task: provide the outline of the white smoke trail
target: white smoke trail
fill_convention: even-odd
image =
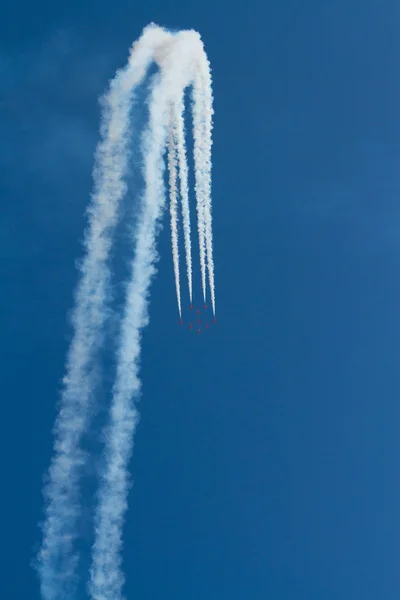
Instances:
[[[153,88],[150,109],[150,122],[144,145],[145,196],[136,236],[136,247],[121,330],[121,336],[117,359],[117,374],[113,392],[110,420],[106,433],[105,463],[95,517],[96,528],[89,590],[94,600],[120,600],[123,577],[120,569],[123,519],[126,509],[129,483],[128,468],[138,416],[133,400],[140,393],[139,367],[141,331],[148,321],[147,307],[149,288],[157,257],[155,241],[164,204],[163,175],[163,157],[169,126],[174,149],[173,180],[176,202],[176,152],[178,156],[190,299],[192,296],[192,275],[186,153],[185,149],[182,95],[185,87],[194,81],[196,67],[206,58],[202,43],[197,32],[182,32],[174,36],[155,26],[148,26],[132,49],[127,67],[117,73],[104,100],[101,134],[102,140],[97,150],[94,177],[95,184],[89,214],[89,223],[85,238],[86,255],[81,266],[82,273],[72,319],[73,339],[69,350],[60,409],[55,428],[55,449],[45,490],[46,505],[42,547],[37,560],[43,600],[63,600],[73,597],[77,559],[74,546],[80,509],[79,478],[86,457],[82,448],[82,438],[88,427],[95,388],[95,363],[107,314],[107,304],[110,275],[108,261],[112,237],[117,221],[119,203],[125,192],[124,177],[127,165],[129,133],[129,116],[134,88],[142,80],[151,61],[154,57],[162,70]],[[212,237],[205,237],[211,222],[207,213],[212,203],[206,198],[208,181],[204,174],[211,165],[208,155],[207,137],[212,128],[206,124],[208,103],[204,103],[204,90],[194,87],[194,122],[196,183],[203,293],[205,298],[205,252],[209,266],[212,259]],[[168,113],[172,106],[174,111],[173,116]]]
[[[75,306],[72,316],[73,336],[67,359],[59,412],[54,429],[54,451],[44,490],[45,504],[45,519],[43,525],[43,539],[36,566],[40,579],[42,597],[46,600],[59,600],[73,593],[77,560],[74,545],[80,508],[79,489],[79,477],[85,454],[81,447],[82,437],[88,425],[96,372],[92,365],[100,345],[107,310],[106,305],[110,278],[108,260],[112,236],[117,220],[119,202],[125,193],[125,184],[123,180],[127,165],[129,133],[129,113],[131,105],[133,88],[141,80],[152,57],[154,47],[167,34],[158,28],[148,26],[132,49],[127,67],[119,71],[111,83],[109,93],[105,96],[101,130],[102,138],[97,150],[94,172],[94,191],[88,212],[89,222],[85,237],[86,255],[81,266],[81,279],[76,293]]]
[[[205,235],[204,195],[204,182],[203,178],[204,168],[204,152],[202,136],[202,118],[203,114],[202,105],[202,91],[199,82],[199,77],[196,73],[192,91],[193,105],[193,126],[194,148],[195,176],[195,185],[196,203],[200,259],[201,279],[204,303],[206,300],[206,258]]]
[[[133,438],[138,418],[133,399],[139,393],[141,384],[138,378],[141,330],[148,322],[147,306],[150,282],[155,270],[154,264],[157,257],[155,245],[158,221],[164,205],[163,180],[163,155],[169,121],[168,107],[180,97],[185,87],[191,80],[190,69],[193,57],[204,51],[198,33],[191,31],[178,34],[173,46],[168,46],[168,60],[164,61],[159,83],[154,87],[150,107],[150,120],[145,149],[145,175],[146,187],[143,212],[139,225],[136,250],[132,268],[132,278],[128,287],[127,303],[122,324],[116,383],[114,387],[110,421],[106,437],[106,464],[99,494],[99,502],[96,514],[96,537],[93,549],[93,560],[89,590],[94,600],[119,600],[124,579],[121,570],[122,525],[127,505],[128,482],[128,464],[132,452]]]
[[[182,97],[180,101],[174,104],[173,129],[175,137],[175,141],[177,148],[179,168],[180,186],[180,192],[181,198],[185,248],[189,294],[190,304],[192,304],[192,271],[191,240],[190,213],[189,205],[188,182],[188,170],[186,154],[184,119],[184,102]]]
[[[180,283],[179,256],[178,239],[178,229],[177,225],[178,221],[177,206],[177,175],[176,154],[177,150],[175,142],[175,138],[173,130],[173,113],[171,107],[171,114],[169,130],[168,149],[168,158],[170,197],[171,238],[173,262],[175,281],[178,309],[180,317],[182,316],[181,306]]]
[[[199,68],[194,82],[195,96],[202,96],[203,100],[202,119],[203,119],[201,140],[203,157],[202,162],[204,214],[205,240],[207,255],[207,267],[209,275],[209,280],[212,308],[215,316],[215,294],[214,271],[212,230],[211,201],[211,160],[212,138],[212,119],[213,111],[212,82],[209,61],[205,55],[199,62]]]

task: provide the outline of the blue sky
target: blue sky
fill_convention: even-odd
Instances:
[[[11,4],[0,26],[0,238],[3,414],[0,439],[3,459],[2,528],[2,595],[9,598],[39,598],[38,583],[30,562],[40,541],[41,485],[52,451],[51,433],[70,331],[67,319],[77,278],[75,263],[79,259],[100,115],[97,101],[117,68],[125,64],[129,46],[148,22],[200,30],[213,68],[215,103],[213,200],[218,328],[198,340],[178,329],[168,227],[160,234],[160,272],[152,287],[151,321],[143,340],[141,419],[130,469],[134,480],[125,532],[126,598],[293,600],[393,600],[399,596],[399,486],[398,399],[400,395],[399,362],[400,193],[399,46],[400,9],[394,1],[278,2],[186,2],[182,9],[179,2],[108,3]],[[86,489],[82,546],[85,562],[90,541],[91,495]],[[93,482],[97,460],[95,456],[86,476]]]

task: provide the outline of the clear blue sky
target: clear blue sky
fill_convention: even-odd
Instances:
[[[129,46],[148,22],[200,30],[213,68],[215,103],[213,192],[218,328],[198,340],[177,327],[168,227],[162,232],[160,273],[152,288],[151,323],[144,335],[141,416],[131,469],[134,479],[125,534],[124,558],[127,599],[215,600],[397,600],[399,596],[399,419],[400,137],[399,48],[400,8],[394,0],[280,1],[213,2],[151,0],[144,2],[43,2],[11,4],[9,0],[0,24],[0,227],[2,417],[1,422],[2,489],[0,507],[2,524],[1,597],[12,599],[39,599],[38,584],[30,563],[41,537],[37,525],[42,513],[41,484],[53,450],[51,432],[70,333],[67,317],[76,280],[75,260],[79,259],[99,122],[98,100],[117,67],[125,65]],[[92,504],[89,486],[85,489],[84,556],[87,562]],[[87,475],[93,481],[94,463]]]

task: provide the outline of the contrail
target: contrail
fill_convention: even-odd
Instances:
[[[77,560],[74,544],[77,534],[77,523],[80,513],[79,480],[86,457],[82,447],[82,437],[88,426],[96,380],[96,370],[93,365],[101,343],[104,324],[107,313],[107,302],[110,279],[108,260],[113,232],[117,221],[119,203],[126,191],[124,180],[128,157],[129,127],[129,115],[132,99],[132,90],[143,77],[152,58],[155,44],[159,44],[163,33],[161,29],[151,27],[144,30],[143,35],[133,47],[127,67],[119,71],[110,85],[110,90],[103,100],[103,112],[101,130],[102,140],[97,148],[94,172],[94,191],[88,212],[89,222],[84,241],[86,253],[80,268],[81,278],[76,292],[75,305],[72,315],[73,338],[68,353],[59,410],[54,429],[54,451],[43,492],[45,500],[45,519],[42,526],[43,538],[36,564],[40,579],[42,597],[46,600],[60,600],[73,593]]]
[[[114,386],[110,421],[106,435],[106,463],[99,494],[99,502],[95,517],[96,535],[94,546],[89,590],[93,600],[119,600],[124,579],[121,568],[122,526],[126,509],[129,483],[128,468],[138,416],[133,400],[139,393],[141,384],[138,378],[141,330],[148,322],[147,306],[150,282],[156,270],[155,265],[157,254],[155,245],[159,219],[164,205],[163,174],[163,157],[170,118],[168,111],[169,105],[179,97],[190,82],[192,57],[203,50],[198,33],[190,31],[177,34],[175,44],[168,49],[168,61],[163,63],[160,78],[154,86],[150,106],[150,120],[145,146],[145,162],[144,166],[146,186],[143,210],[136,239],[137,243],[132,269],[132,277],[128,287],[127,302],[122,327],[116,382]]]
[[[190,305],[192,303],[192,268],[191,245],[191,232],[188,187],[188,171],[186,153],[184,119],[184,102],[182,97],[174,106],[173,127],[178,156],[180,184],[180,192],[181,198],[185,248],[189,294]]]
[[[179,256],[178,237],[178,225],[177,202],[177,173],[176,156],[177,150],[175,142],[175,138],[173,128],[173,113],[171,107],[171,113],[168,144],[168,160],[169,176],[170,198],[171,235],[172,252],[176,291],[179,315],[182,316],[181,304],[180,283]]]

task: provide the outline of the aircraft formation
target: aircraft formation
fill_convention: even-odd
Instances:
[[[195,329],[197,334],[200,335],[202,331],[201,327],[202,323],[201,314],[201,308],[197,308],[195,311],[195,325],[190,321],[187,328],[191,331]],[[210,322],[206,320],[204,324],[204,329],[208,330],[210,326]],[[203,306],[203,311],[207,311],[209,305],[205,304]],[[210,321],[215,324],[217,321],[215,315]],[[179,321],[179,325],[185,325],[182,317]],[[194,310],[194,305],[190,303],[189,308],[191,311]],[[207,319],[207,314],[206,317]],[[197,325],[197,330],[196,328]]]

